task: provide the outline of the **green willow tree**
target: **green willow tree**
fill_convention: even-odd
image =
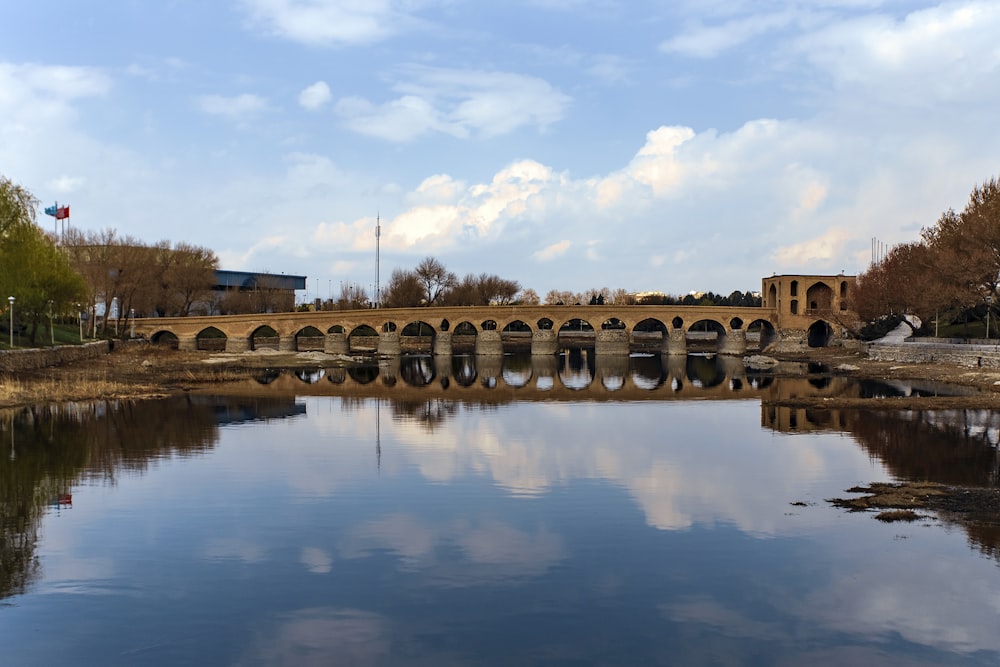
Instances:
[[[40,324],[50,322],[53,317],[75,311],[75,304],[85,298],[87,292],[85,282],[72,269],[66,256],[50,237],[35,224],[37,200],[25,189],[0,176],[0,305],[11,295],[15,298],[14,307],[17,320],[29,325],[30,344],[35,345]],[[3,317],[0,326],[8,324],[9,319]]]

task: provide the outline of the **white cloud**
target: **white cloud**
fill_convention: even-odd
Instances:
[[[565,239],[550,245],[532,254],[532,256],[539,261],[549,261],[565,254],[571,246],[571,242]]]
[[[358,45],[376,42],[387,38],[412,21],[403,10],[408,3],[394,0],[242,0],[242,4],[248,13],[251,24],[258,26],[270,33],[287,39],[313,45]]]
[[[540,78],[505,72],[421,67],[408,67],[401,72],[406,79],[397,82],[392,88],[402,96],[379,105],[359,97],[341,98],[335,109],[348,127],[357,132],[391,141],[403,142],[412,140],[429,132],[437,132],[460,138],[475,136],[487,138],[508,133],[523,126],[532,125],[542,129],[562,119],[570,103],[571,99]]]
[[[661,43],[660,48],[663,52],[674,53],[697,58],[712,58],[727,50],[734,48],[757,36],[786,27],[796,19],[795,14],[788,12],[760,14],[732,20],[718,25],[710,26],[694,25],[683,32]]]
[[[844,245],[855,237],[850,230],[843,228],[831,228],[820,236],[797,243],[777,248],[772,257],[782,272],[788,272],[792,269],[806,269],[817,266],[828,267],[831,261],[844,256]]]
[[[1000,6],[995,3],[967,2],[952,3],[910,13],[900,20],[885,15],[873,15],[829,24],[822,29],[800,36],[795,48],[814,65],[829,73],[837,87],[860,86],[880,100],[929,105],[962,97],[996,96],[996,77],[1000,67],[1000,50],[997,46],[995,36],[1000,33]]]
[[[323,81],[319,81],[304,89],[299,95],[298,100],[300,105],[304,108],[311,111],[316,110],[328,103],[332,99],[331,91],[327,83]]]
[[[240,119],[266,110],[268,105],[266,99],[252,94],[243,94],[235,96],[206,95],[196,98],[197,107],[205,113],[227,117],[233,119]]]
[[[73,116],[72,102],[80,99],[105,95],[112,89],[112,79],[106,74],[97,68],[4,63],[0,62],[0,131],[22,123],[32,126],[44,121],[67,121]]]
[[[86,183],[86,179],[81,176],[76,176],[62,175],[47,184],[49,188],[60,194],[71,194],[77,191]]]

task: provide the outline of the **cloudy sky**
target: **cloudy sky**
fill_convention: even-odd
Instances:
[[[973,186],[1000,173],[1000,3],[994,1],[852,0],[530,0],[169,0],[33,1],[6,6],[0,33],[0,173],[30,189],[45,204],[71,204],[73,226],[91,230],[108,228],[149,241],[189,242],[214,249],[224,268],[306,275],[309,298],[336,294],[342,281],[375,284],[375,221],[381,216],[381,280],[431,254],[458,274],[489,272],[540,292],[603,287],[670,292],[753,290],[771,273],[856,273],[867,267],[874,237],[887,244],[911,240],[948,208],[962,208]]]

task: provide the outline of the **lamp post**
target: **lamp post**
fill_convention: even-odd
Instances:
[[[993,298],[992,294],[986,296],[987,309],[986,330],[986,339],[989,340],[990,321],[990,317],[991,309]]]
[[[13,316],[13,310],[15,299],[14,295],[8,297],[10,316],[10,347],[12,350],[14,345],[13,340],[14,335]]]
[[[130,338],[135,338],[135,309],[131,307],[130,312],[131,325],[130,332]]]
[[[76,303],[78,314],[79,337],[79,341],[82,345],[83,339],[82,308],[80,303]]]
[[[49,330],[50,328],[50,340],[53,347],[55,346],[54,338],[53,321],[53,301],[49,299],[48,304],[48,312],[50,323]]]

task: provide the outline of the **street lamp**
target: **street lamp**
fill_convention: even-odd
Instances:
[[[130,311],[131,325],[130,334],[130,338],[135,338],[135,309],[131,307]]]
[[[992,294],[985,296],[985,298],[987,305],[986,333],[986,339],[989,340],[990,318],[991,309],[993,298]]]
[[[10,348],[13,349],[13,338],[14,334],[13,315],[13,308],[15,300],[15,296],[10,296],[8,297],[10,316]]]
[[[80,303],[76,303],[78,314],[79,336],[79,341],[82,345],[83,340],[82,307]]]

